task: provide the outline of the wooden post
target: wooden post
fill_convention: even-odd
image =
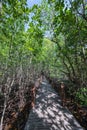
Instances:
[[[62,105],[65,106],[65,86],[63,82],[61,82],[61,93]]]
[[[32,103],[31,104],[33,108],[35,106],[35,102],[36,92],[39,86],[40,86],[41,80],[40,78],[36,80],[36,82],[31,84],[31,88],[32,86],[31,91],[32,99]]]
[[[31,85],[31,96],[32,100],[31,98],[32,102],[31,100],[31,106],[34,107],[35,105],[35,99],[36,91],[35,84],[33,82]]]

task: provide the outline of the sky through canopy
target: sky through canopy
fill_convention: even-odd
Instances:
[[[27,0],[27,3],[29,7],[31,7],[35,4],[38,4],[38,6],[41,2],[41,0]]]

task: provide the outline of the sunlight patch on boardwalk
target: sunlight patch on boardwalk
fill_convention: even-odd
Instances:
[[[51,86],[51,84],[50,86],[47,81],[43,82],[38,90],[36,97],[36,99],[35,108],[33,108],[29,116],[29,118],[26,124],[25,129],[26,130],[84,130],[79,124],[74,117],[68,110],[63,107],[62,108],[60,97],[58,95]]]

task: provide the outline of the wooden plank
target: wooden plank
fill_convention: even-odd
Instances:
[[[61,101],[59,96],[58,95],[47,81],[46,80],[41,84],[40,88],[39,88],[36,96],[35,107],[32,109],[27,122],[24,130],[84,130],[76,120],[73,115],[68,111],[70,110],[68,110],[61,105]]]

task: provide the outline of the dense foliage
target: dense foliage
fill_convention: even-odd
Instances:
[[[87,29],[86,31],[87,25],[87,1],[82,0],[72,1],[67,1],[61,0],[59,1],[48,1],[50,5],[54,7],[53,10],[54,13],[52,26],[53,32],[53,36],[52,40],[57,44],[57,51],[56,51],[58,58],[57,58],[62,64],[63,70],[62,68],[61,73],[63,72],[69,79],[73,83],[75,87],[71,89],[73,89],[77,90],[77,91],[76,95],[80,95],[75,97],[79,97],[80,101],[82,102],[84,96],[84,100],[86,100],[86,96],[87,92],[86,93],[87,87],[87,36]],[[84,104],[83,102],[82,104]]]
[[[0,96],[3,95],[4,97],[4,101],[3,106],[6,106],[9,95],[11,91],[13,85],[17,83],[19,84],[19,88],[25,88],[26,84],[30,84],[30,82],[35,80],[41,72],[43,70],[44,73],[52,77],[57,77],[58,79],[69,80],[72,84],[68,90],[69,94],[73,92],[76,101],[83,105],[87,105],[87,100],[86,102],[87,96],[87,0],[52,0],[44,1],[39,5],[34,5],[33,7],[29,8],[26,0],[4,0],[0,2],[0,80]],[[3,113],[5,113],[5,109],[4,107]],[[1,123],[2,125],[3,120],[2,118]]]

